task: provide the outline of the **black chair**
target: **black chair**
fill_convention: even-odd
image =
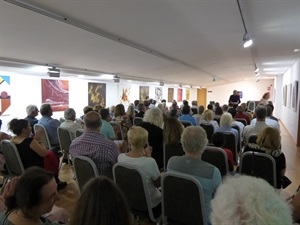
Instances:
[[[238,139],[237,152],[240,153],[242,148],[241,140],[241,136],[240,127],[238,125],[234,124],[232,124],[231,127],[237,130],[239,135],[238,134]]]
[[[155,219],[151,206],[151,201],[146,181],[139,170],[135,166],[125,163],[119,163],[114,164],[113,171],[113,175],[115,183],[119,186],[121,190],[122,190],[131,210],[132,214],[139,217],[147,216],[151,222],[156,222],[160,221],[160,216]]]
[[[62,160],[60,164],[60,168],[61,166],[63,161],[66,160],[67,160],[69,164],[69,148],[72,142],[72,139],[70,131],[65,128],[59,127],[57,129],[58,138],[60,146],[60,148],[63,152],[64,156],[63,154]]]
[[[237,142],[235,134],[230,132],[219,132],[222,133],[225,135],[226,142],[224,146],[223,147],[231,150],[233,154],[234,162],[237,166],[238,162],[237,146]]]
[[[193,124],[189,121],[180,121],[183,125],[185,127],[192,126]]]
[[[248,124],[246,119],[240,118],[234,118],[235,120],[240,122],[244,124],[244,126],[247,126]]]
[[[80,129],[76,130],[76,137],[77,137],[81,136],[84,132],[84,130],[83,129]]]
[[[223,177],[227,175],[229,170],[227,154],[226,153],[224,150],[218,147],[207,146],[205,150],[202,155],[201,159],[204,161],[209,163],[217,167],[219,170],[222,176]]]
[[[162,178],[162,212],[163,224],[169,224],[192,225],[207,225],[207,218],[205,210],[204,201],[204,196],[202,187],[199,181],[198,181],[193,177],[187,174],[173,173],[167,172]]]
[[[178,142],[178,143],[170,145],[165,145],[164,143],[163,149],[164,165],[164,171],[166,172],[167,165],[169,160],[172,156],[181,156],[185,154],[185,152],[183,150],[181,143]]]
[[[220,118],[214,118],[213,120],[217,121],[217,122],[220,126]]]
[[[257,137],[259,136],[255,135],[250,135],[248,138],[248,143],[256,143]]]
[[[133,120],[133,125],[135,125],[135,126],[143,122],[143,118],[141,117],[134,117]]]
[[[201,123],[200,125],[205,131],[207,135],[208,142],[211,143],[211,138],[214,133],[214,126],[212,124],[208,123]]]
[[[252,151],[250,151],[242,154],[240,162],[239,171],[239,173],[257,177],[259,177],[265,180],[271,185],[275,188],[277,188],[276,164],[276,163],[273,157],[269,155],[264,153],[260,153]]]

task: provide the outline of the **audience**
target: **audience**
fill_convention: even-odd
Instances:
[[[196,120],[196,124],[199,125],[202,118],[202,115],[205,109],[203,105],[200,105],[198,108],[198,113],[193,115],[193,116]]]
[[[218,189],[214,198],[212,201],[212,210],[211,219],[212,225],[286,225],[291,225],[292,223],[291,211],[288,205],[268,183],[262,179],[249,176],[244,176],[239,175],[227,178]]]
[[[191,122],[191,124],[195,126],[196,125],[196,121],[195,118],[190,115],[190,106],[186,105],[184,105],[182,109],[182,115],[177,118],[181,121],[187,121]]]
[[[215,113],[214,118],[216,119],[220,119],[223,114],[223,111],[221,107],[216,107],[215,109]]]
[[[250,120],[249,116],[244,113],[244,110],[242,106],[238,106],[236,109],[237,112],[234,118],[237,119],[245,119],[247,123],[248,126],[250,124]]]
[[[126,116],[130,121],[132,125],[133,123],[133,119],[135,116],[135,111],[133,105],[129,105],[126,112]]]
[[[37,114],[38,116],[39,111],[36,105],[29,105],[26,107],[27,117],[24,118],[26,121],[27,119],[32,129],[32,134],[34,134],[33,129],[34,126],[37,122],[38,124],[38,119],[36,119]]]
[[[167,167],[167,172],[178,172],[188,174],[193,176],[202,184],[204,194],[204,198],[205,210],[207,214],[207,220],[209,220],[209,216],[211,211],[210,202],[217,188],[221,183],[221,175],[219,170],[214,166],[208,163],[201,160],[202,153],[203,153],[208,143],[206,133],[202,127],[198,126],[190,126],[185,128],[181,136],[181,141],[185,155],[183,156],[173,156],[169,161]]]
[[[65,121],[60,124],[60,127],[65,128],[70,132],[72,140],[76,138],[76,132],[78,129],[82,129],[82,126],[78,123],[75,122],[76,117],[76,113],[74,109],[73,108],[69,108],[64,111],[64,115]]]
[[[278,122],[278,119],[272,115],[274,108],[275,107],[271,104],[267,104],[269,105],[266,105],[267,113],[267,118],[273,119],[274,120]]]

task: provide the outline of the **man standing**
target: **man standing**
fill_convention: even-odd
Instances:
[[[112,141],[106,138],[100,134],[101,124],[102,126],[101,118],[100,114],[92,111],[87,113],[84,117],[84,133],[73,141],[71,145],[69,150],[72,157],[79,156],[85,156],[91,158],[95,163],[98,170],[99,175],[103,175],[112,178],[112,169],[113,165],[117,162],[118,155],[121,153],[117,145]]]
[[[38,119],[37,121],[36,116],[38,115],[39,111],[36,105],[29,105],[26,107],[27,117],[24,118],[26,121],[27,119],[32,129],[32,133],[34,132],[33,128],[34,124],[38,123]]]
[[[240,102],[240,97],[237,92],[237,90],[234,90],[233,93],[233,95],[231,95],[228,102],[233,104],[233,107],[236,108],[241,101]]]

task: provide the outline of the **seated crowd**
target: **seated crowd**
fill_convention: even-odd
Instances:
[[[15,144],[26,172],[18,178],[14,178],[4,187],[0,205],[4,211],[0,216],[0,222],[5,225],[34,224],[56,224],[55,220],[73,225],[86,224],[132,224],[132,218],[126,197],[113,181],[113,167],[118,162],[131,165],[138,169],[146,181],[148,193],[150,197],[153,214],[161,215],[161,178],[166,171],[193,176],[203,188],[206,217],[208,224],[289,224],[300,219],[300,194],[296,195],[291,202],[292,208],[289,208],[287,203],[281,200],[275,190],[282,188],[282,181],[285,177],[286,162],[280,143],[280,129],[277,119],[272,114],[273,106],[269,104],[256,106],[255,112],[248,113],[247,104],[226,104],[222,106],[218,103],[208,105],[207,109],[193,101],[191,107],[185,99],[182,106],[178,106],[176,101],[168,108],[165,101],[156,106],[156,101],[151,99],[143,102],[136,100],[126,111],[122,103],[107,109],[101,106],[93,107],[88,106],[83,109],[84,115],[77,120],[74,108],[65,109],[63,122],[53,118],[51,105],[43,104],[39,109],[34,105],[29,105],[26,110],[28,116],[24,119],[14,119],[10,121],[9,128],[13,135],[2,134],[1,139],[9,139]],[[93,160],[100,176],[89,181],[83,189],[72,216],[60,209],[65,218],[61,219],[57,216],[51,219],[44,216],[52,210],[55,203],[59,198],[57,192],[66,187],[67,183],[59,180],[60,143],[57,131],[58,126],[70,131],[72,142],[69,148],[70,157],[85,156]],[[276,162],[276,172],[277,182],[275,189],[263,180],[238,174],[234,169],[238,166],[234,158],[235,154],[240,155],[249,151],[262,153],[272,156]],[[226,154],[229,168],[228,178],[223,178],[217,166],[202,160],[202,155],[208,144],[217,147]],[[45,134],[39,131],[34,132],[35,124],[43,125],[49,138],[51,149],[44,148],[42,141]],[[235,147],[239,152],[228,147],[227,133],[233,134]],[[208,138],[208,131],[202,128],[203,124],[211,125],[213,132]],[[40,111],[42,116],[40,120],[35,119]],[[135,118],[143,118],[137,124]],[[81,136],[76,135],[78,130],[82,131]],[[249,139],[254,136],[256,140]],[[189,125],[184,124],[188,121]]]

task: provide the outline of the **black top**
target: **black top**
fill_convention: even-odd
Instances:
[[[231,95],[228,102],[230,103],[231,102],[236,102],[238,103],[233,105],[236,106],[241,102],[240,100],[240,96],[238,95]]]

